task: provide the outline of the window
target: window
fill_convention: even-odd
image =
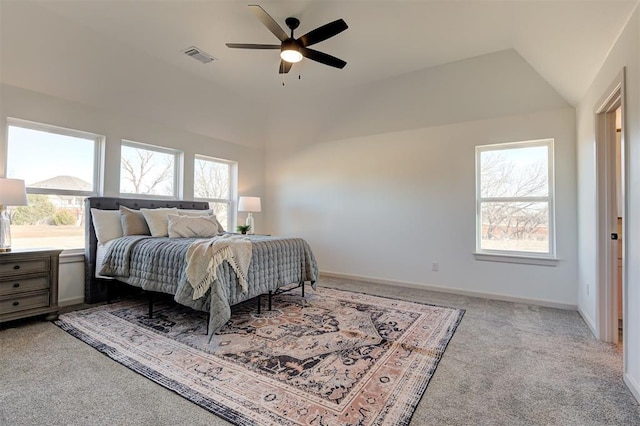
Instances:
[[[12,247],[17,248],[52,247],[67,249],[80,249],[84,247],[84,198],[101,192],[100,180],[102,163],[101,156],[104,137],[94,134],[14,119],[8,119],[7,177],[25,179],[29,205],[9,208],[9,212],[12,223]]]
[[[209,201],[211,207],[220,223],[224,226],[226,230],[232,230],[234,225],[235,211],[233,201],[237,192],[236,187],[236,174],[237,166],[235,162],[196,155],[194,166],[194,197],[202,200]]]
[[[521,142],[476,147],[477,250],[479,254],[513,255],[517,256],[551,258],[555,257],[553,179],[553,139]]]
[[[179,184],[179,171],[182,156],[181,152],[169,149],[128,141],[122,141],[121,152],[120,193],[126,195],[176,198],[180,197]]]

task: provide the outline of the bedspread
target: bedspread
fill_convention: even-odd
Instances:
[[[105,255],[102,269],[99,273],[147,290],[172,294],[177,302],[195,309],[210,313],[209,328],[210,335],[229,320],[231,312],[230,307],[235,304],[292,283],[311,282],[314,289],[318,276],[318,270],[315,258],[308,244],[303,239],[260,236],[246,236],[252,241],[252,255],[247,274],[248,289],[244,293],[231,266],[225,261],[218,267],[216,280],[206,294],[201,298],[193,299],[193,288],[188,282],[186,276],[186,253],[191,243],[199,240],[192,238],[171,238],[136,236],[122,237],[113,241]]]

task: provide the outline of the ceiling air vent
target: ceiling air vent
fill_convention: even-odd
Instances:
[[[203,63],[208,63],[214,61],[215,58],[209,54],[198,48],[194,46],[192,46],[183,51],[186,55],[198,60]]]

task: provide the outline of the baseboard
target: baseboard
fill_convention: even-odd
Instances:
[[[640,384],[636,381],[630,375],[626,374],[624,376],[624,381],[627,386],[630,390],[633,395],[640,404]]]
[[[356,281],[363,281],[386,285],[435,291],[445,293],[496,300],[547,307],[567,310],[578,311],[577,305],[561,303],[542,299],[524,298],[510,296],[492,293],[465,290],[447,287],[427,285],[422,283],[390,280],[358,275],[346,274],[327,271],[320,271],[321,276],[353,280]]]
[[[76,297],[74,298],[66,299],[58,301],[58,306],[62,307],[80,304],[84,303],[84,297]]]
[[[580,308],[578,308],[578,311],[581,316],[582,317],[584,322],[585,322],[595,338],[599,339],[595,324],[590,316],[586,315],[584,311]]]

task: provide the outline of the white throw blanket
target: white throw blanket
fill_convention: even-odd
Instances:
[[[186,275],[189,282],[194,289],[193,300],[197,299],[203,296],[209,289],[212,282],[216,280],[217,268],[223,261],[227,261],[236,273],[244,293],[248,292],[247,281],[247,274],[252,255],[252,243],[244,236],[226,234],[205,240],[199,240],[192,243],[189,247],[186,254]]]

